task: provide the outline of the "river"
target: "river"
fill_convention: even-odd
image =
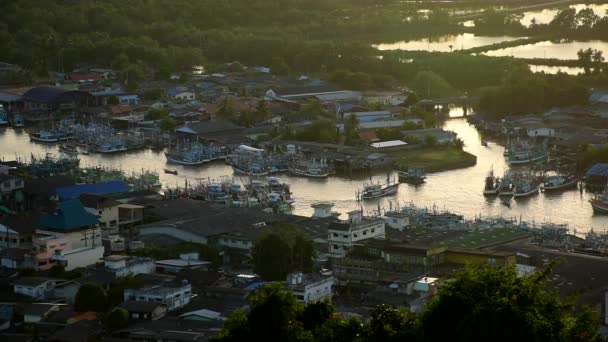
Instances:
[[[456,170],[429,174],[426,183],[417,187],[406,184],[401,184],[397,195],[379,200],[362,203],[364,210],[372,211],[379,206],[386,208],[412,201],[418,206],[443,208],[464,214],[468,219],[478,215],[501,215],[505,217],[514,217],[537,222],[550,221],[558,223],[568,223],[580,232],[588,231],[592,227],[599,231],[608,228],[608,216],[595,216],[589,203],[590,194],[581,194],[575,190],[553,195],[540,194],[528,199],[513,201],[511,208],[502,205],[497,198],[483,198],[482,191],[484,178],[491,166],[500,176],[507,167],[503,154],[503,147],[493,142],[486,147],[481,145],[479,133],[462,118],[451,118],[442,125],[446,129],[454,131],[465,141],[465,149],[478,157],[477,166]],[[94,154],[81,156],[81,165],[105,165],[123,169],[129,172],[136,172],[146,169],[154,170],[160,173],[161,180],[165,186],[183,185],[186,178],[192,181],[196,178],[216,178],[232,174],[231,167],[220,162],[198,167],[168,166],[179,171],[177,176],[163,173],[163,168],[168,167],[163,153],[149,150],[113,155],[102,155]],[[281,175],[282,180],[290,183],[295,200],[294,213],[304,215],[312,215],[311,203],[322,200],[334,202],[336,211],[343,213],[357,208],[358,204],[355,199],[355,191],[370,179],[352,179],[341,177],[331,177],[325,180],[317,180]],[[17,154],[29,160],[30,153],[41,157],[47,152],[58,156],[57,146],[31,143],[26,131],[3,127],[0,131],[0,156],[6,160],[13,160]],[[385,180],[386,174],[381,173],[374,176],[373,180]]]

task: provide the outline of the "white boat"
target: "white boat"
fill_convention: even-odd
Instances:
[[[426,178],[425,171],[424,167],[417,167],[408,167],[407,171],[399,171],[398,176],[399,182],[414,184],[420,184],[424,183]]]
[[[166,152],[165,155],[169,163],[185,165],[200,165],[209,162],[210,160],[201,157],[197,155],[191,154],[185,154],[179,155],[173,154]]]
[[[544,180],[543,186],[543,190],[546,192],[563,190],[576,187],[578,183],[578,178],[574,176],[568,176],[556,175],[548,177]]]
[[[535,195],[539,193],[540,184],[541,183],[533,179],[522,179],[516,184],[514,190],[513,197],[517,198],[521,198],[530,196]]]
[[[398,192],[399,184],[394,182],[387,178],[387,183],[383,184],[378,183],[365,185],[364,188],[358,195],[361,199],[366,200],[389,196],[396,194]]]
[[[517,165],[526,164],[546,159],[549,154],[548,150],[535,153],[530,152],[518,153],[511,153],[509,156],[508,163],[512,165]]]
[[[504,197],[513,196],[513,187],[511,182],[511,178],[510,173],[506,172],[500,181],[499,186],[499,196]]]

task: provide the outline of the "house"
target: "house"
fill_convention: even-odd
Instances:
[[[169,273],[178,273],[184,270],[202,270],[207,271],[211,264],[211,262],[199,260],[199,254],[195,252],[196,253],[182,253],[178,259],[156,260],[156,267],[158,272]]]
[[[56,249],[51,259],[54,262],[61,264],[68,270],[93,264],[103,256],[104,249],[101,243],[101,234],[97,226],[99,222],[95,216],[85,210],[79,200],[71,200],[57,203],[57,207],[53,212],[41,215],[36,233],[44,239],[66,239],[71,244],[71,248],[62,250]]]
[[[166,304],[155,302],[129,301],[122,304],[121,307],[125,309],[129,314],[129,318],[132,319],[153,320],[157,320],[166,316],[168,310]]]
[[[11,269],[27,269],[29,268],[36,269],[38,266],[37,260],[30,249],[20,248],[5,248],[0,251],[0,266],[4,268]]]
[[[174,132],[187,136],[197,136],[205,140],[224,142],[229,142],[231,137],[235,137],[242,142],[247,141],[243,133],[245,128],[232,124],[231,122],[220,120],[215,120],[213,121],[202,121],[190,123],[184,126],[177,128]]]
[[[97,73],[84,73],[76,72],[68,75],[67,78],[68,79],[74,82],[82,84],[83,83],[97,83],[102,81],[102,75],[101,75]]]
[[[105,329],[99,320],[95,319],[83,319],[65,326],[64,328],[57,331],[48,337],[47,341],[58,342],[89,342],[98,341],[100,336],[102,335]]]
[[[22,310],[23,308],[23,318],[25,323],[36,323],[45,321],[47,317],[60,310],[60,306],[55,304],[24,304]]]
[[[72,280],[68,280],[70,281],[57,282],[53,290],[53,298],[60,298],[64,299],[66,303],[73,305],[75,301],[76,296],[82,284],[80,282]]]
[[[409,222],[410,222],[408,213],[402,212],[390,211],[385,213],[384,217],[387,225],[391,228],[396,229],[402,231],[409,226]]]
[[[154,259],[141,257],[132,257],[121,255],[111,255],[104,258],[104,266],[106,270],[113,273],[116,278],[131,276],[139,274],[151,274],[155,272],[156,268]]]
[[[442,144],[447,144],[455,142],[456,138],[456,133],[439,128],[431,128],[427,129],[423,129],[404,131],[400,132],[405,139],[416,139],[417,141],[424,142],[431,137],[435,139],[437,143]]]
[[[332,297],[332,289],[334,282],[334,278],[331,276],[325,276],[318,274],[304,274],[301,272],[296,272],[288,274],[287,279],[285,284],[285,288],[292,291],[297,301],[306,304],[322,300],[327,300],[331,301]]]
[[[59,109],[66,109],[84,106],[94,105],[94,99],[89,92],[74,90],[59,87],[49,86],[36,86],[24,93],[22,97],[25,111],[42,111],[46,112]]]
[[[31,247],[32,241],[36,227],[36,218],[31,215],[7,215],[0,218],[0,248],[27,248]]]
[[[100,226],[103,230],[104,236],[109,235],[114,235],[118,234],[118,228],[125,225],[138,223],[143,220],[143,211],[144,207],[139,205],[124,203],[118,201],[109,196],[84,193],[80,195],[80,201],[88,212],[96,216],[100,222]]]
[[[225,320],[225,318],[221,316],[220,312],[204,309],[199,309],[201,310],[192,311],[181,314],[179,317],[186,320],[205,321],[214,321]]]
[[[187,87],[174,87],[166,90],[167,95],[172,99],[181,100],[194,100],[195,98],[195,93],[192,91]]]
[[[362,131],[358,133],[359,138],[361,141],[369,143],[376,142],[380,140],[377,135],[375,131]]]
[[[114,116],[121,116],[128,115],[132,114],[133,110],[133,108],[128,104],[120,104],[118,105],[114,105],[110,106],[110,113]]]
[[[360,123],[365,122],[369,122],[383,120],[388,120],[392,118],[392,113],[388,111],[365,111],[363,112],[347,112],[342,114],[343,120],[348,120],[352,116],[356,117]]]
[[[555,130],[551,128],[541,127],[537,128],[529,128],[527,129],[527,133],[528,137],[544,137],[548,138],[555,137]]]
[[[396,106],[403,103],[407,99],[408,95],[403,92],[399,91],[367,91],[363,93],[363,100],[369,103],[371,103]]]
[[[169,311],[176,310],[183,307],[191,301],[192,289],[190,283],[184,279],[178,279],[172,276],[145,274],[140,274],[135,277],[137,285],[131,287],[125,288],[124,293],[125,302],[133,301],[144,302],[156,302],[166,304]]]
[[[53,256],[63,251],[68,251],[72,249],[72,243],[70,239],[63,237],[47,236],[36,236],[33,240],[31,253],[33,256],[36,263],[34,269],[41,270],[49,270],[54,264],[52,260]]]
[[[103,89],[105,90],[91,92],[92,97],[93,95],[95,106],[103,106],[108,105],[110,98],[115,97],[118,99],[118,103],[122,105],[138,105],[140,102],[139,96],[135,93],[125,92],[119,89]]]
[[[338,256],[344,256],[347,250],[351,248],[355,242],[371,239],[385,239],[385,221],[379,218],[375,218],[363,217],[361,211],[352,211],[348,213],[349,216],[348,221],[335,222],[331,222],[328,228],[328,236],[327,240],[329,245],[329,253]]]
[[[47,205],[51,196],[51,192],[58,188],[63,187],[71,186],[75,184],[73,179],[67,176],[61,175],[47,176],[49,175],[40,175],[41,178],[29,179],[26,180],[24,189],[26,209],[39,209]]]
[[[292,86],[266,90],[264,97],[265,100],[275,100],[280,99],[296,101],[314,99],[324,102],[339,102],[360,101],[362,97],[360,92],[348,90],[341,90],[340,88],[327,84],[316,85]]]
[[[86,184],[78,185],[56,188],[50,192],[50,196],[54,199],[62,201],[78,199],[81,194],[108,195],[128,192],[129,188],[125,182],[116,180],[117,181],[110,181],[93,184]]]
[[[40,277],[22,277],[12,281],[14,293],[23,295],[39,300],[43,300],[49,298],[52,294],[57,280],[48,278]]]
[[[8,174],[8,166],[6,175],[0,172],[0,205],[13,210],[18,211],[22,211],[26,208],[23,202],[23,198],[24,180],[18,177]]]

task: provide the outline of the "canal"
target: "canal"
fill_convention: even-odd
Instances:
[[[282,179],[290,184],[295,199],[294,214],[309,215],[313,212],[309,205],[317,201],[330,201],[335,203],[335,210],[343,214],[360,206],[366,211],[376,210],[379,206],[386,209],[410,202],[414,202],[418,206],[430,208],[445,209],[464,214],[467,218],[492,215],[520,219],[537,222],[550,221],[558,223],[567,223],[581,233],[591,229],[602,230],[608,228],[608,216],[598,216],[594,214],[588,201],[592,195],[573,190],[553,195],[542,194],[523,200],[514,200],[510,208],[505,206],[496,198],[484,198],[482,191],[484,178],[491,167],[500,176],[508,167],[503,156],[503,147],[493,142],[486,147],[482,146],[479,132],[462,118],[451,118],[442,125],[445,129],[454,131],[465,143],[465,149],[478,157],[477,165],[462,169],[429,174],[425,184],[418,186],[401,184],[397,195],[373,201],[358,203],[355,199],[355,194],[370,178],[351,179],[342,177],[333,177],[323,180],[301,178],[281,175]],[[143,150],[123,154],[109,155],[92,154],[80,156],[82,166],[102,165],[122,169],[128,172],[139,172],[143,169],[158,171],[165,187],[183,186],[187,178],[191,183],[201,178],[218,179],[223,176],[232,175],[231,167],[220,162],[197,167],[187,167],[176,165],[167,166],[164,153],[150,150]],[[47,153],[58,156],[57,146],[32,143],[26,131],[3,127],[0,131],[0,156],[5,160],[13,160],[17,155],[28,160],[30,155],[43,156]],[[386,173],[379,173],[370,177],[375,181],[382,181],[386,179]],[[179,170],[178,176],[163,173],[164,167]]]

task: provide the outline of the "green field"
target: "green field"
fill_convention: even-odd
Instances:
[[[448,170],[467,167],[475,165],[477,160],[476,156],[452,146],[445,147],[443,146],[438,146],[434,147],[427,147],[419,149],[402,149],[389,152],[393,157],[399,169],[406,169],[410,166],[424,167],[427,172],[431,172]]]
[[[520,229],[512,228],[498,228],[494,229],[481,230],[467,234],[463,236],[439,242],[439,244],[443,246],[464,248],[471,249],[475,249],[498,244],[514,240],[528,236],[527,232]]]

